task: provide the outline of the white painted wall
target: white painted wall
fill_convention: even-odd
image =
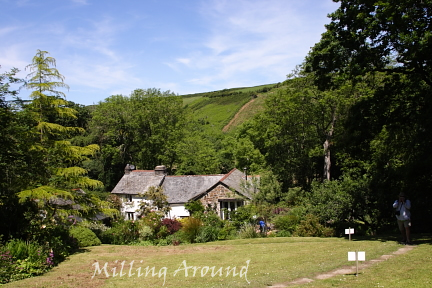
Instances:
[[[132,195],[132,201],[130,201],[129,196],[130,195],[123,195],[121,196],[122,202],[122,206],[120,210],[121,214],[125,217],[126,220],[128,220],[128,212],[133,212],[134,214],[134,220],[138,219],[137,218],[137,213],[136,213],[139,209],[141,203],[147,200],[145,200],[137,195]]]
[[[167,217],[172,219],[175,218],[189,217],[190,216],[189,211],[185,209],[184,204],[170,204],[171,210],[168,214]]]
[[[134,213],[134,218],[132,219],[136,220],[137,218],[137,211],[138,211],[140,207],[140,203],[144,202],[142,201],[147,201],[137,195],[132,195],[132,201],[130,201],[129,196],[130,195],[123,195],[121,196],[122,202],[122,206],[120,210],[121,214],[124,216],[125,220],[129,219],[128,215],[128,211]],[[170,207],[171,207],[171,211],[165,216],[168,218],[174,219],[176,218],[189,217],[190,215],[189,211],[185,209],[184,204],[171,204]]]

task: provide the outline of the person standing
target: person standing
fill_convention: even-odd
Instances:
[[[405,193],[401,192],[399,195],[399,199],[394,202],[392,207],[396,209],[395,215],[396,213],[396,215],[398,226],[402,236],[402,243],[404,244],[411,245],[411,237],[410,233],[411,221],[411,215],[410,211],[411,207],[411,203],[409,199],[406,199]]]

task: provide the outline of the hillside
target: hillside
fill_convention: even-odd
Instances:
[[[235,88],[194,94],[182,95],[184,106],[188,108],[193,112],[194,118],[204,125],[206,130],[216,130],[226,132],[230,132],[247,120],[252,118],[256,114],[263,109],[264,102],[266,97],[277,89],[281,87],[281,83],[271,84],[250,87]]]

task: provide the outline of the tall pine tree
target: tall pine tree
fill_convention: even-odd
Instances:
[[[101,182],[87,177],[87,171],[78,165],[83,161],[94,155],[99,150],[99,146],[94,144],[85,147],[73,146],[68,139],[77,133],[83,133],[84,129],[77,127],[67,127],[50,121],[59,117],[76,118],[76,110],[66,107],[65,93],[55,89],[68,87],[64,82],[64,78],[55,67],[56,63],[55,59],[49,56],[47,51],[38,50],[32,62],[27,68],[31,71],[26,88],[33,90],[30,96],[32,100],[26,109],[34,121],[33,133],[34,137],[33,151],[35,155],[32,159],[39,165],[39,177],[37,182],[29,183],[28,189],[17,193],[21,203],[35,203],[42,215],[40,222],[60,220],[71,215],[86,217],[101,212],[112,214],[115,210],[109,209],[108,203],[89,193],[82,193],[83,189],[92,189],[103,186]]]

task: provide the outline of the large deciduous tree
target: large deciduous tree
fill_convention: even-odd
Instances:
[[[158,89],[135,89],[130,96],[117,95],[109,97],[95,106],[89,128],[93,141],[101,145],[101,152],[98,158],[99,179],[105,183],[107,190],[112,189],[121,177],[124,166],[128,163],[133,163],[138,169],[152,169],[156,166],[163,164],[171,170],[176,159],[177,145],[182,138],[185,119],[182,98],[169,91],[162,92]]]
[[[377,1],[355,0],[334,0],[341,3],[340,8],[330,15],[331,23],[326,25],[327,30],[322,36],[321,41],[314,46],[308,58],[308,70],[316,73],[320,80],[329,80],[334,74],[352,77],[363,75],[371,71],[376,71],[390,73],[402,73],[408,75],[410,79],[416,81],[421,80],[432,86],[432,35],[432,0]],[[327,81],[319,81],[323,86],[330,83]]]
[[[18,202],[17,192],[25,188],[28,182],[34,179],[34,174],[29,170],[31,154],[30,150],[31,146],[31,139],[28,132],[30,123],[30,118],[19,112],[13,100],[18,96],[18,87],[13,86],[20,85],[24,80],[16,77],[19,70],[15,68],[7,72],[0,74],[0,172],[0,219],[16,219],[13,221],[0,221],[0,235],[7,237],[14,237],[21,227],[25,226],[23,222],[23,208]]]
[[[358,82],[363,81],[366,75],[382,77],[381,85],[373,91],[372,96],[359,102],[352,108],[347,126],[350,132],[347,138],[351,146],[344,146],[351,163],[362,165],[363,172],[372,174],[372,186],[377,210],[384,212],[378,218],[390,216],[392,210],[388,208],[388,204],[400,190],[410,194],[416,207],[417,219],[431,218],[432,210],[425,204],[431,201],[430,193],[425,192],[432,188],[432,160],[430,149],[432,142],[431,123],[432,103],[432,26],[432,0],[418,1],[414,0],[394,1],[338,0],[340,8],[330,15],[331,21],[322,37],[321,41],[314,46],[307,58],[306,70],[314,75],[316,82],[321,89],[326,90],[338,87],[348,79]]]

